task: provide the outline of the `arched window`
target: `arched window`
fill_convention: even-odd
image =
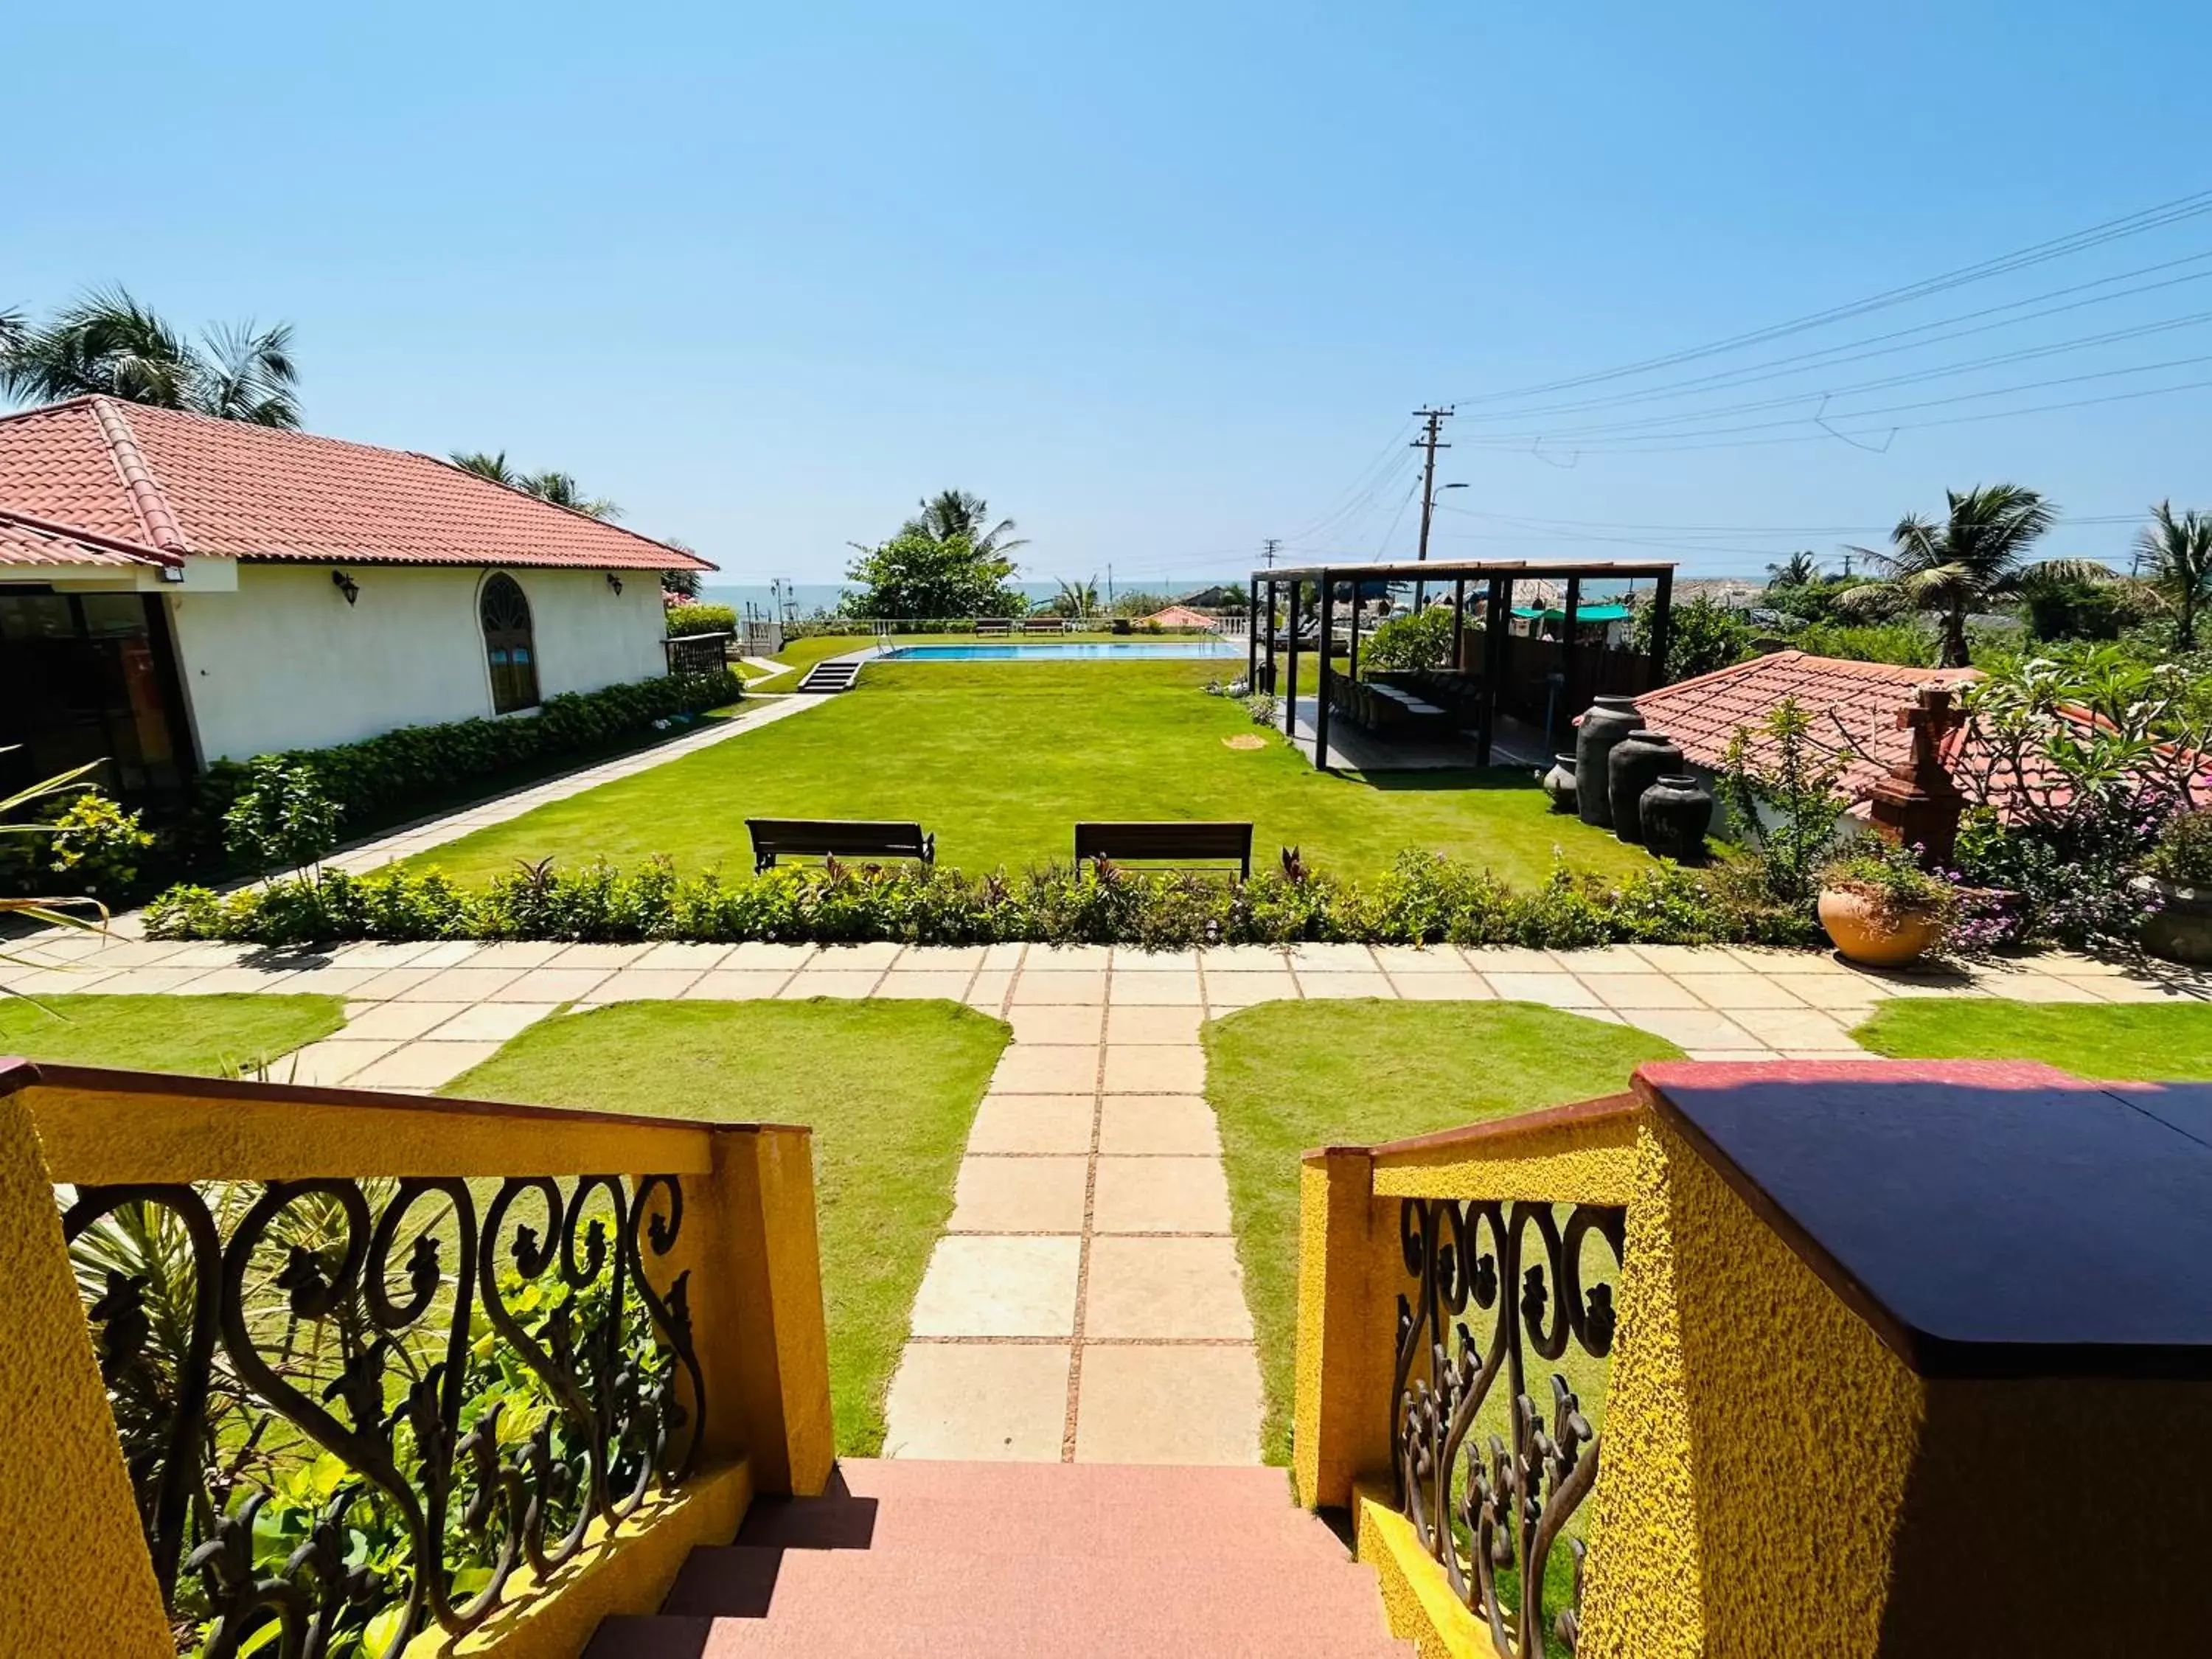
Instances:
[[[530,609],[521,588],[509,575],[496,572],[484,583],[480,598],[480,618],[488,657],[495,712],[504,713],[536,706],[539,701]]]

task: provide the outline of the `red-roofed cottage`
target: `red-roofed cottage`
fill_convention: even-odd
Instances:
[[[94,758],[112,761],[111,787],[133,795],[168,793],[207,761],[356,740],[400,726],[528,713],[545,697],[665,673],[661,570],[713,568],[687,553],[476,477],[431,457],[93,398],[0,416],[0,782],[50,775]]]

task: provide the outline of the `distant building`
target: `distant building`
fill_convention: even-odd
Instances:
[[[1177,603],[1139,620],[1143,625],[1156,625],[1163,629],[1218,629],[1219,618],[1193,608],[1186,603]]]

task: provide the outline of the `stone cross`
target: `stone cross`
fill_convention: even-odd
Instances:
[[[1871,790],[1869,818],[1880,830],[1907,846],[1922,848],[1923,861],[1932,866],[1948,866],[1954,855],[1960,822],[1966,803],[1941,756],[1943,740],[1965,725],[1966,715],[1954,705],[1954,690],[1948,684],[1929,684],[1917,688],[1914,704],[1896,713],[1895,727],[1912,732],[1911,750]]]

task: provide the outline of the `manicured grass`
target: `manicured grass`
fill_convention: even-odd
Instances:
[[[44,1060],[211,1076],[250,1075],[265,1064],[271,1081],[285,1081],[281,1055],[332,1034],[344,1023],[342,999],[320,994],[116,995],[82,994],[42,996],[36,1001],[0,995],[0,1052]]]
[[[1260,1349],[1267,1406],[1262,1449],[1269,1462],[1288,1462],[1292,1366],[1295,1351],[1300,1158],[1323,1145],[1382,1142],[1620,1091],[1638,1063],[1680,1055],[1674,1045],[1644,1032],[1525,1003],[1413,1003],[1350,1000],[1265,1003],[1208,1024],[1206,1094],[1218,1117],[1238,1248]],[[1598,1409],[1602,1366],[1580,1375],[1571,1353],[1565,1369],[1589,1412]]]
[[[2008,1059],[2041,1061],[2083,1078],[2134,1080],[2212,1080],[2212,1006],[2183,1003],[2104,1006],[2031,1004],[1999,1000],[1897,999],[1884,1002],[1852,1035],[1863,1046],[1887,1057],[1923,1059]]]
[[[823,708],[478,832],[414,861],[475,878],[550,855],[571,865],[603,855],[628,865],[663,851],[690,870],[719,863],[734,875],[749,868],[745,816],[915,818],[937,835],[939,862],[974,872],[1067,860],[1077,819],[1222,818],[1253,821],[1258,859],[1271,863],[1281,846],[1298,846],[1312,867],[1349,876],[1372,875],[1407,848],[1453,854],[1524,884],[1547,874],[1556,847],[1575,865],[1618,873],[1649,865],[1649,856],[1575,820],[1552,815],[1531,776],[1510,769],[1331,777],[1316,773],[1279,732],[1255,726],[1239,705],[1201,692],[1229,664],[1193,660],[1134,664],[885,663],[865,670],[859,688]],[[1259,736],[1259,750],[1230,749],[1226,738]]]
[[[884,1392],[908,1328],[912,1304],[933,1246],[951,1210],[953,1182],[973,1117],[1008,1033],[1004,1024],[950,1002],[817,1000],[800,1003],[637,1002],[542,1022],[443,1091],[452,1095],[719,1121],[779,1121],[811,1126],[837,1448],[842,1455],[872,1455],[881,1447]]]

